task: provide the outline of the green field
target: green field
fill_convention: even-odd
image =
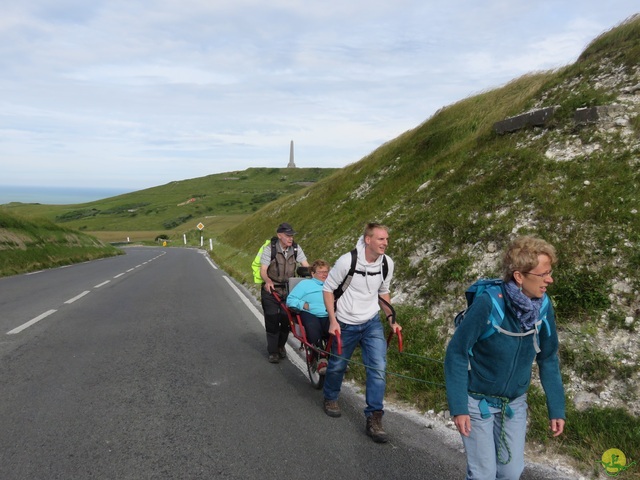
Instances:
[[[246,170],[230,172],[174,182],[168,184],[83,204],[57,205],[11,203],[1,206],[6,210],[25,217],[40,217],[65,226],[89,233],[107,242],[125,241],[128,236],[132,241],[151,241],[164,234],[174,241],[180,241],[184,235],[200,237],[196,226],[200,223],[205,225],[204,233],[209,237],[215,236],[240,223],[248,216],[274,200],[285,198],[295,192],[309,188],[320,180],[334,173],[337,169],[307,168],[251,168]]]

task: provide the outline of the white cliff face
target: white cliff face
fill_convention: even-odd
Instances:
[[[598,319],[587,325],[562,325],[559,334],[561,345],[579,357],[580,371],[573,371],[565,365],[563,369],[568,380],[565,386],[576,407],[581,410],[593,406],[624,408],[634,415],[640,415],[640,369],[637,365],[640,358],[640,283],[637,278],[611,278],[608,285],[610,308]],[[640,136],[632,126],[640,116],[640,66],[630,71],[603,64],[595,81],[595,88],[604,88],[616,94],[615,100],[609,105],[598,107],[595,121],[582,125],[571,124],[549,128],[529,128],[524,139],[519,141],[518,148],[534,148],[543,151],[546,158],[558,162],[572,162],[605,152],[629,153],[623,157],[633,168],[640,168]],[[478,276],[499,276],[500,253],[493,243],[478,242],[454,253],[473,259],[469,271]],[[437,240],[412,239],[406,238],[402,242],[415,242],[413,253],[409,255],[409,267],[434,271],[450,259],[442,254],[441,246]],[[452,294],[431,301],[429,308],[431,318],[452,318],[464,305],[464,300],[458,294],[465,286],[453,281],[444,289]],[[527,212],[522,204],[515,202],[487,214],[493,222],[499,222],[501,218],[512,216],[512,209],[517,208],[518,220],[511,233],[516,234],[534,227],[537,218],[534,211]],[[421,287],[411,278],[394,280],[394,302],[416,305],[425,305],[420,296]],[[626,261],[614,247],[607,254],[601,266],[615,269]],[[640,205],[621,196],[614,200],[618,209],[627,209],[630,215],[638,215]],[[599,178],[585,178],[581,183],[584,189],[598,187]],[[558,177],[550,180],[555,189],[562,189],[569,179]],[[453,326],[446,322],[441,335],[447,339],[453,334]],[[635,249],[633,242],[623,238],[619,246],[626,249]],[[585,225],[557,225],[566,231],[585,228]],[[612,327],[609,313],[621,317],[616,325]],[[601,245],[591,245],[593,255],[600,255]],[[570,91],[572,84],[559,85],[555,88]],[[418,192],[429,187],[428,183],[418,186]],[[591,208],[588,200],[581,208]],[[543,107],[545,99],[541,98],[538,107]],[[480,219],[470,218],[472,224]]]

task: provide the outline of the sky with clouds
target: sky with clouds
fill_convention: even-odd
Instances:
[[[3,0],[0,21],[0,185],[120,188],[137,190],[178,180],[255,167],[285,167],[288,162],[290,141],[294,140],[297,167],[342,167],[356,161],[403,132],[417,126],[442,107],[479,92],[498,87],[528,72],[558,68],[573,62],[593,38],[640,11],[637,0],[528,1],[516,0],[450,0],[443,2],[420,0],[269,0],[28,0]]]

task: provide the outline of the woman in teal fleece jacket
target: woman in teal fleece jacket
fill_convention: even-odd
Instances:
[[[563,433],[565,421],[565,400],[558,359],[558,343],[553,306],[544,307],[547,287],[553,282],[551,269],[557,258],[554,247],[543,240],[527,236],[515,239],[506,250],[503,260],[503,285],[494,287],[493,297],[504,305],[504,318],[500,326],[504,331],[497,331],[488,337],[479,339],[490,328],[493,305],[492,295],[488,290],[476,297],[454,334],[447,348],[445,360],[446,387],[449,409],[455,424],[462,437],[467,457],[467,480],[519,479],[524,467],[524,452],[527,416],[526,393],[530,383],[533,359],[538,364],[541,382],[546,395],[550,429],[555,437]],[[540,323],[541,309],[545,318]]]

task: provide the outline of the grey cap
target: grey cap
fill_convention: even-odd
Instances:
[[[296,233],[290,224],[285,222],[280,224],[277,229],[277,233],[284,233],[288,235],[295,235]]]

